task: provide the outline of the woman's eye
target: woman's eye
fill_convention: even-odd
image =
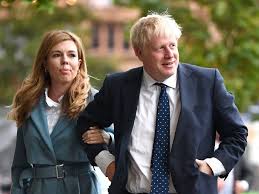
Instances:
[[[76,54],[72,54],[74,53],[70,54],[70,57],[76,57]]]
[[[54,57],[59,57],[61,55],[59,53],[55,53],[51,56]]]

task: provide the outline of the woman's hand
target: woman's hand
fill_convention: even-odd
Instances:
[[[104,130],[100,129],[96,126],[92,127],[91,126],[89,131],[88,129],[82,136],[82,139],[84,143],[91,144],[98,144],[107,143],[105,144],[109,145],[110,139],[110,135],[106,132]]]
[[[200,160],[196,159],[195,161],[198,166],[199,170],[204,173],[208,175],[214,176],[213,175],[213,174],[212,170],[208,164],[204,160]]]

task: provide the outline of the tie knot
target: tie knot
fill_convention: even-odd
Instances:
[[[166,90],[167,87],[168,86],[162,83],[156,83],[154,84],[161,87],[161,90]]]

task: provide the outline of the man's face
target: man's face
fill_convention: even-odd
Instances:
[[[144,68],[149,75],[154,79],[157,81],[163,81],[168,78],[176,72],[177,70],[178,65],[179,61],[179,56],[177,39],[173,36],[171,37],[155,37],[151,38],[150,42],[146,43],[146,45],[141,49],[135,49],[135,52],[138,57],[143,63]]]

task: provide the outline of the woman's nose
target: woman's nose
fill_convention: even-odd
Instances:
[[[62,64],[67,64],[68,62],[68,56],[65,54],[63,54],[62,59]]]

